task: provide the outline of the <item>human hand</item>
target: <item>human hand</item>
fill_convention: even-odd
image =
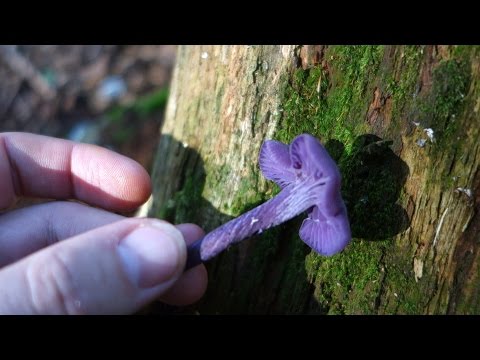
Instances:
[[[192,224],[172,225],[161,220],[129,218],[76,202],[56,201],[2,213],[0,217],[0,314],[125,314],[134,312],[155,299],[174,305],[186,305],[198,300],[205,291],[207,283],[206,269],[203,264],[183,273],[186,260],[186,245],[205,235],[199,227]],[[128,211],[136,208],[150,197],[151,185],[147,172],[135,161],[100,147],[25,133],[0,133],[0,211],[12,206],[18,197],[37,197],[55,199],[74,199],[111,211]]]

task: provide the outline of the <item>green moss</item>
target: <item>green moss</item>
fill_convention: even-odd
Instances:
[[[480,46],[464,45],[460,45],[458,46],[454,46],[453,49],[452,53],[453,57],[458,59],[467,60],[480,54]]]
[[[246,211],[250,210],[252,207],[244,204],[260,204],[266,200],[266,194],[257,192],[257,183],[254,175],[249,178],[246,177],[241,180],[239,188],[235,196],[231,206],[230,211],[233,216],[237,216],[241,214]]]
[[[476,271],[473,276],[473,280],[468,281],[467,285],[462,289],[463,294],[460,296],[458,298],[455,309],[455,313],[459,314],[472,315],[476,315],[480,314],[480,282],[474,280],[480,279],[480,267],[477,266]],[[463,295],[468,294],[468,296]]]
[[[398,220],[405,216],[403,209],[397,203],[409,169],[389,148],[390,143],[373,136],[357,136],[369,132],[369,126],[364,120],[371,101],[374,88],[380,85],[392,97],[395,120],[399,122],[401,113],[405,112],[405,104],[408,98],[413,100],[422,54],[421,47],[405,47],[401,65],[405,72],[395,81],[392,65],[384,62],[384,47],[340,46],[326,49],[326,58],[329,62],[329,73],[319,67],[308,70],[296,70],[285,92],[284,113],[275,138],[288,143],[296,136],[304,132],[310,133],[321,139],[338,163],[343,177],[342,193],[348,207],[354,238],[352,243],[340,254],[327,258],[311,253],[307,256],[299,251],[295,251],[295,247],[306,249],[297,234],[293,234],[289,242],[293,248],[291,259],[285,266],[283,283],[286,290],[280,293],[281,301],[290,307],[292,299],[289,295],[289,290],[299,296],[310,288],[299,280],[299,274],[303,271],[309,282],[315,285],[314,297],[318,303],[320,312],[337,313],[374,313],[379,305],[381,283],[385,274],[382,270],[383,255],[391,245],[392,237],[408,224]],[[370,237],[369,241],[358,239]]]
[[[315,294],[316,299],[329,309],[329,313],[334,314],[338,314],[373,313],[375,308],[375,302],[383,275],[381,269],[381,259],[386,246],[386,242],[377,242],[373,243],[364,241],[354,241],[345,251],[330,258],[325,258],[321,259],[321,265],[318,269],[316,279],[317,291]]]
[[[275,138],[284,142],[289,142],[296,136],[304,132],[310,133],[323,140],[327,148],[339,163],[345,181],[348,177],[348,173],[355,172],[360,160],[358,154],[365,144],[357,144],[357,135],[367,132],[368,126],[359,119],[364,119],[372,98],[374,83],[371,78],[376,76],[384,54],[384,47],[350,46],[340,46],[327,49],[326,56],[329,61],[329,73],[319,66],[308,70],[296,70],[285,92],[284,110],[283,117]],[[292,312],[301,311],[305,296],[312,290],[308,282],[316,284],[315,296],[321,312],[340,313],[373,312],[375,291],[379,284],[380,273],[379,264],[386,242],[355,241],[341,254],[328,259],[306,251],[306,247],[298,238],[298,228],[288,241],[291,247],[290,258],[286,264],[282,283],[284,284],[279,296],[282,303],[289,306]],[[384,188],[395,186],[391,178],[384,177],[384,182],[370,187],[371,197],[385,198],[385,193],[392,193]],[[348,308],[339,308],[346,297],[353,297]],[[302,301],[292,308],[292,293]],[[307,283],[299,281],[300,274],[309,279]],[[370,288],[368,294],[374,294],[368,297],[365,288]]]
[[[191,167],[186,171],[184,184],[180,190],[176,192],[174,196],[165,203],[158,211],[156,215],[157,217],[173,223],[193,222],[198,221],[199,217],[198,209],[205,205],[205,201],[202,196],[204,178],[205,174],[201,171],[195,171]]]
[[[328,72],[319,66],[308,70],[297,69],[294,74],[290,85],[285,92],[284,111],[282,120],[275,136],[279,141],[290,142],[296,136],[304,132],[312,133],[322,139],[335,139],[341,141],[345,146],[347,154],[350,152],[356,133],[362,132],[361,128],[365,128],[359,119],[363,118],[368,108],[369,102],[373,88],[370,80],[377,72],[382,59],[384,50],[382,46],[340,46],[327,49],[326,58],[331,60],[332,70]]]
[[[420,68],[423,57],[423,46],[405,46],[398,49],[401,51],[400,64],[397,65],[401,71],[392,71],[391,64],[386,64],[383,68],[383,78],[381,82],[381,87],[387,97],[391,97],[392,101],[392,119],[395,124],[399,124],[402,114],[411,110],[409,106],[417,96],[418,89],[416,87],[419,78]]]
[[[417,314],[426,305],[425,294],[431,293],[433,289],[427,289],[425,283],[416,283],[411,264],[411,254],[405,249],[401,248],[389,241],[381,241],[372,243],[365,241],[354,241],[345,251],[330,258],[319,258],[320,265],[317,269],[315,282],[317,289],[314,296],[324,307],[328,308],[328,314],[373,314],[379,311],[383,313]],[[388,295],[388,301],[382,300],[382,294]]]
[[[441,61],[433,72],[432,87],[431,92],[422,99],[419,99],[417,106],[420,112],[419,118],[424,128],[431,128],[434,132],[435,142],[431,147],[430,154],[433,162],[438,158],[447,157],[444,162],[453,162],[458,152],[462,147],[466,135],[464,127],[460,126],[463,108],[465,99],[467,95],[470,83],[470,61],[466,58],[461,58],[461,60],[456,59]],[[430,175],[426,180],[426,186],[436,183],[441,182],[442,190],[451,189],[454,184],[454,181],[449,173],[452,170],[447,167],[438,170]]]
[[[456,133],[458,128],[456,118],[461,110],[462,104],[468,90],[470,72],[470,68],[468,62],[460,62],[456,60],[448,60],[440,63],[433,73],[433,88],[427,101],[428,117],[426,120],[428,126],[434,129],[437,141],[440,147],[450,140]]]
[[[364,120],[372,98],[374,88],[379,86],[392,96],[395,121],[400,122],[401,115],[407,109],[404,105],[413,100],[422,54],[421,47],[405,47],[401,64],[397,65],[404,69],[404,73],[396,79],[392,64],[385,64],[383,47],[352,46],[328,48],[325,56],[329,62],[328,71],[321,67],[314,67],[308,70],[299,69],[294,72],[284,92],[283,115],[274,138],[286,143],[303,132],[311,133],[321,139],[338,163],[344,180],[342,191],[349,209],[354,239],[344,252],[330,258],[322,257],[312,252],[299,238],[300,217],[274,231],[270,230],[255,239],[244,268],[249,273],[239,285],[239,309],[249,308],[251,312],[267,308],[270,312],[289,313],[317,312],[324,313],[375,313],[379,307],[382,282],[386,274],[382,266],[384,253],[392,247],[392,236],[398,232],[403,209],[397,203],[409,168],[388,148],[392,144],[371,136],[358,136],[369,132],[369,126]],[[250,177],[243,178],[230,211],[237,216],[247,210],[246,203],[258,204],[273,196],[257,192],[258,171],[253,169]],[[248,299],[254,298],[261,299],[269,285],[278,288],[276,300],[248,306]],[[388,275],[392,282],[400,284],[412,280],[391,269]],[[407,302],[405,313],[413,310],[411,303]],[[278,187],[272,186],[272,194],[278,193]],[[316,304],[309,302],[312,294]]]
[[[429,288],[429,284],[426,283],[425,279],[420,279],[418,283],[415,280],[412,263],[413,255],[410,248],[401,247],[393,244],[386,254],[385,261],[385,269],[384,292],[389,295],[388,301],[383,304],[380,310],[382,313],[415,314],[419,314],[425,307],[430,295],[434,293],[435,289]]]
[[[299,134],[307,132],[320,138],[339,165],[343,179],[342,194],[347,204],[354,240],[342,253],[326,258],[314,253],[299,239],[300,217],[249,240],[247,255],[243,255],[242,275],[237,274],[239,247],[233,247],[211,265],[211,297],[221,301],[224,312],[366,314],[381,312],[413,314],[425,308],[427,298],[435,289],[421,278],[417,284],[413,272],[412,253],[395,242],[395,235],[409,226],[405,211],[399,204],[406,201],[403,189],[409,168],[392,150],[392,142],[400,140],[376,137],[366,117],[376,87],[380,89],[382,96],[391,100],[391,123],[381,129],[382,135],[395,134],[399,138],[399,129],[412,120],[421,122],[424,127],[432,127],[439,141],[432,146],[441,149],[460,134],[454,119],[462,110],[462,97],[468,89],[468,59],[442,61],[433,73],[433,88],[424,98],[419,98],[418,88],[419,74],[424,56],[422,46],[397,47],[393,49],[393,55],[384,54],[384,46],[335,46],[326,48],[325,57],[329,66],[295,70],[284,90],[283,112],[274,138],[288,144]],[[266,192],[258,191],[259,175],[257,164],[252,164],[247,175],[243,177],[230,205],[224,204],[222,210],[233,216],[237,216],[271,197],[280,190],[272,183]],[[174,200],[175,204],[192,209],[192,217],[199,209],[192,206],[200,201],[201,194],[192,187],[198,180],[188,178]],[[215,185],[222,183],[230,173],[228,166],[216,167],[212,165],[207,170],[207,191],[223,191]],[[468,50],[455,48],[453,52],[460,51],[467,55]]]

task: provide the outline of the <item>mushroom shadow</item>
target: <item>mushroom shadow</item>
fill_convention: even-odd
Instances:
[[[209,282],[206,294],[200,301],[190,306],[176,307],[157,302],[143,309],[139,314],[190,314],[199,312],[203,314],[256,314],[279,313],[297,313],[302,311],[310,297],[312,285],[307,281],[307,275],[303,263],[310,248],[301,241],[298,234],[303,219],[297,217],[278,226],[267,230],[229,248],[218,256],[205,264],[208,271]],[[206,174],[203,160],[198,152],[168,135],[162,135],[159,145],[156,165],[152,174],[154,201],[149,216],[163,219],[173,223],[189,222],[198,224],[207,232],[231,220],[232,216],[223,213],[202,196],[206,180]],[[268,197],[252,203],[246,203],[238,212],[243,213],[267,201]],[[293,273],[287,269],[296,269]],[[258,166],[256,158],[254,166]]]
[[[353,238],[359,238],[367,240],[382,240],[390,238],[406,230],[410,224],[410,220],[405,209],[397,203],[409,173],[409,169],[406,163],[391,150],[392,141],[385,140],[373,134],[365,134],[356,138],[349,155],[345,152],[343,144],[336,140],[330,140],[325,145],[330,154],[339,165],[342,175],[342,195],[347,206]]]
[[[184,307],[169,306],[159,302],[149,306],[143,313],[154,314],[164,313],[191,314],[199,311],[203,314],[306,314],[324,314],[329,311],[312,297],[315,287],[305,269],[305,258],[312,250],[300,240],[298,234],[304,214],[232,247],[213,260],[206,263],[209,276],[209,284],[206,295],[198,303]],[[384,240],[397,234],[409,227],[409,220],[406,212],[397,202],[409,172],[408,166],[389,148],[392,143],[372,134],[367,134],[357,137],[348,155],[343,144],[336,140],[328,141],[325,146],[331,156],[339,165],[342,176],[342,195],[347,206],[353,237],[368,240]],[[157,160],[166,162],[167,166],[159,165],[153,173],[155,203],[149,216],[159,217],[173,223],[192,222],[202,226],[207,233],[234,217],[221,212],[202,196],[206,178],[204,163],[198,152],[167,135],[163,135],[160,141]],[[262,203],[265,199],[254,204],[245,204],[242,213]],[[171,166],[172,156],[176,158]]]

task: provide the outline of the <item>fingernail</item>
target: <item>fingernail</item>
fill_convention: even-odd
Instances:
[[[127,235],[120,243],[118,249],[128,275],[134,283],[141,288],[148,288],[165,283],[181,274],[185,262],[186,254],[184,239],[179,231],[169,224],[160,222],[153,222],[150,224],[137,228]]]

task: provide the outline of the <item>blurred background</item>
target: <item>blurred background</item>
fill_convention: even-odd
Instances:
[[[0,45],[0,131],[21,131],[58,137],[104,146],[137,160],[150,172],[159,132],[168,95],[168,90],[177,46],[151,45]]]

